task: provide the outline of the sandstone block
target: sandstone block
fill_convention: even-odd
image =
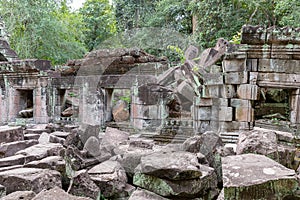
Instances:
[[[222,64],[223,68],[223,72],[242,72],[246,70],[246,60],[244,59],[235,59],[233,60],[224,60]]]
[[[242,99],[253,100],[257,100],[259,99],[260,91],[258,86],[256,85],[247,84],[243,84],[239,86],[238,87],[237,92],[237,96]]]
[[[7,142],[12,142],[22,140],[24,139],[23,131],[22,127],[13,127],[5,126],[1,126],[0,129],[0,143]]]
[[[248,81],[248,72],[228,72],[227,74],[226,72],[224,76],[225,80],[225,84],[246,84]]]
[[[8,195],[1,198],[1,200],[15,200],[19,199],[26,200],[32,200],[36,195],[36,193],[32,191],[18,191],[11,193]]]
[[[293,193],[297,191],[298,186],[297,177],[296,179],[295,171],[287,168],[269,158],[262,155],[250,154],[242,154],[244,155],[229,156],[222,158],[222,162],[224,186],[224,198],[229,200],[260,199],[273,199],[280,198],[284,199],[285,196],[293,195]]]
[[[6,157],[14,155],[17,152],[24,149],[34,145],[39,143],[38,142],[37,140],[24,140],[22,141],[18,141],[6,143],[0,145],[0,157]]]
[[[29,168],[17,168],[19,169],[14,169],[6,171],[0,172],[0,184],[3,184],[6,188],[7,194],[17,191],[24,190],[30,191],[30,190],[36,193],[40,192],[44,189],[48,189],[52,188],[56,186],[61,187],[61,177],[59,172],[52,170],[45,169]]]
[[[237,107],[235,110],[235,117],[236,121],[253,122],[254,120],[254,109],[250,107]]]
[[[142,189],[138,188],[138,189],[134,191],[128,200],[147,200],[145,199],[150,200],[167,200],[167,199],[152,192]]]

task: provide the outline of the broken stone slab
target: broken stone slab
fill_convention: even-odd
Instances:
[[[115,151],[117,155],[109,159],[111,160],[118,161],[124,169],[128,177],[133,177],[135,168],[139,165],[142,157],[150,154],[154,152],[153,150],[147,149],[139,149],[141,148],[131,149],[130,147],[126,147],[128,148],[122,150],[118,149],[119,153]]]
[[[4,126],[0,126],[0,143],[5,143],[17,141],[24,140],[24,136],[22,127],[18,126],[16,127]]]
[[[127,182],[127,177],[124,168],[116,161],[112,161],[108,160],[108,161],[103,162],[95,166],[88,171],[88,173],[91,178],[96,184],[100,189],[103,196],[107,198],[117,198],[124,190],[126,186]]]
[[[40,134],[24,134],[24,140],[38,140],[40,136]]]
[[[142,189],[138,188],[138,189],[134,191],[131,195],[128,200],[167,200],[167,199],[152,192]]]
[[[39,160],[49,156],[52,156],[59,155],[59,152],[63,149],[64,149],[62,145],[61,144],[53,143],[50,143],[46,144],[38,144],[25,149],[17,152],[16,155],[22,155],[26,157],[26,161],[29,162],[35,160]]]
[[[35,198],[31,199],[34,200],[52,200],[56,199],[75,200],[92,200],[91,198],[87,197],[79,197],[69,194],[62,189],[58,187],[54,187],[51,189],[47,190],[43,190],[38,194],[37,194]]]
[[[150,175],[161,178],[171,180],[183,180],[194,179],[198,178],[202,176],[200,169],[200,164],[198,163],[198,159],[196,155],[192,153],[181,151],[183,152],[156,152],[145,156],[141,158],[140,164],[135,171],[145,174]]]
[[[27,156],[21,155],[12,155],[14,156],[5,157],[0,159],[0,167],[4,167],[16,165],[23,165],[25,163],[26,157]]]
[[[133,181],[134,185],[145,189],[155,193],[161,196],[169,198],[175,198],[189,199],[199,197],[206,197],[211,195],[216,190],[217,186],[217,177],[215,173],[214,169],[204,165],[200,165],[200,169],[202,176],[198,178],[194,179],[184,180],[171,180],[159,178],[154,176],[145,174],[138,172],[134,174]],[[210,198],[213,199],[213,197]]]
[[[37,140],[24,140],[22,141],[18,141],[6,143],[0,145],[0,158],[2,157],[6,157],[14,155],[17,152],[24,149],[34,145],[39,143],[38,142]]]
[[[1,200],[22,200],[20,199],[25,200],[32,200],[36,195],[36,193],[32,191],[18,191],[11,193],[8,195],[1,198]]]
[[[110,144],[101,143],[102,139],[103,138],[97,138],[94,136],[90,136],[92,137],[89,137],[84,146],[84,150],[88,151],[87,152],[87,157],[90,158],[92,157],[98,159],[100,163],[101,162],[102,162],[109,159],[112,155],[112,149],[115,147]]]
[[[51,156],[44,158],[40,160],[35,161],[31,161],[31,162],[25,164],[24,167],[33,168],[50,169],[58,171],[61,173],[65,173],[65,161],[62,157],[58,156]]]
[[[279,143],[277,135],[275,131],[264,129],[256,129],[251,131],[246,131],[240,132],[239,137],[237,144],[236,152],[238,155],[248,153],[254,153],[264,155],[274,160],[287,167],[295,170],[298,168],[299,164],[295,158],[297,148],[293,144],[289,144]]]
[[[183,150],[186,151],[193,153],[200,153],[204,155],[208,162],[210,167],[215,168],[218,179],[218,183],[222,185],[222,173],[221,156],[221,152],[224,146],[224,145],[220,136],[216,133],[211,131],[208,131],[201,135],[192,137],[187,139],[183,144]]]
[[[78,109],[71,107],[69,107],[62,112],[61,113],[62,116],[65,117],[70,117],[74,115],[74,116],[78,114]]]
[[[107,127],[105,131],[105,135],[103,136],[101,144],[110,144],[114,146],[117,146],[123,143],[129,142],[128,141],[129,137],[129,133],[120,130],[115,128]]]
[[[50,133],[49,132],[52,130],[48,129],[47,128],[47,124],[35,124],[37,125],[32,125],[27,127],[24,132],[26,134],[40,134],[44,132]]]
[[[58,137],[54,135],[52,135],[50,134],[49,138],[49,142],[52,143],[58,143],[63,145],[65,143],[65,139],[60,137]]]
[[[6,171],[0,172],[0,184],[3,184],[6,188],[7,195],[13,192],[22,190],[31,191],[37,193],[44,189],[48,189],[52,188],[56,186],[61,187],[61,177],[60,173],[54,170],[45,169],[31,168],[17,168],[19,169],[14,169]]]
[[[295,193],[299,186],[296,176],[295,171],[287,168],[267,157],[262,155],[252,154],[244,154],[242,155],[230,156],[222,158],[223,175],[224,185],[224,198],[230,200],[259,199],[284,199],[285,196],[292,195]]]
[[[56,131],[49,134],[51,135],[65,139],[72,133],[69,132]]]
[[[78,196],[85,195],[83,196],[89,197],[93,199],[97,199],[97,198],[100,193],[100,189],[91,179],[88,174],[87,170],[79,170],[81,171],[76,171],[73,177],[72,178],[72,184],[70,188],[69,193],[73,195]]]

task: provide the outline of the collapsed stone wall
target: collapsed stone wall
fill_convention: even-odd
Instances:
[[[242,130],[251,130],[255,124],[254,107],[255,103],[259,101],[263,92],[271,88],[278,89],[286,89],[290,92],[289,103],[290,107],[289,120],[291,124],[296,125],[300,123],[299,109],[300,65],[300,29],[284,28],[272,28],[266,29],[259,26],[243,26],[242,31],[241,45],[239,45],[235,51],[227,51],[224,56],[221,68],[210,73],[211,77],[207,78],[204,82],[204,91],[201,96],[195,97],[193,111],[194,127],[195,131],[203,133],[208,130],[215,130],[223,132],[234,132]]]

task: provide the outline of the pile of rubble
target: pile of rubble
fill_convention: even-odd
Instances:
[[[151,140],[143,138],[138,134],[133,135],[108,126],[104,132],[93,126],[66,126],[62,127],[52,124],[24,128],[4,126],[0,128],[0,198],[5,199],[94,199],[127,199],[131,200],[142,199],[240,199],[283,199],[287,197],[298,197],[299,187],[297,172],[299,166],[297,146],[298,140],[290,134],[260,129],[242,133],[236,148],[236,154],[231,148],[225,147],[217,133],[209,132],[191,137],[181,144],[158,145]]]

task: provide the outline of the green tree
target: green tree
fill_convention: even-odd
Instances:
[[[87,51],[82,41],[81,24],[80,18],[76,14],[72,14],[68,9],[66,0],[2,0],[0,3],[0,14],[6,23],[9,33],[11,34],[10,41],[12,47],[18,54],[20,58],[35,58],[51,60],[53,64],[61,64],[70,59],[80,58]]]
[[[84,27],[85,43],[89,50],[93,50],[100,44],[108,38],[114,35],[116,31],[116,22],[113,11],[112,7],[109,3],[109,0],[87,0],[83,6],[80,10],[80,14],[82,15],[85,28]]]

